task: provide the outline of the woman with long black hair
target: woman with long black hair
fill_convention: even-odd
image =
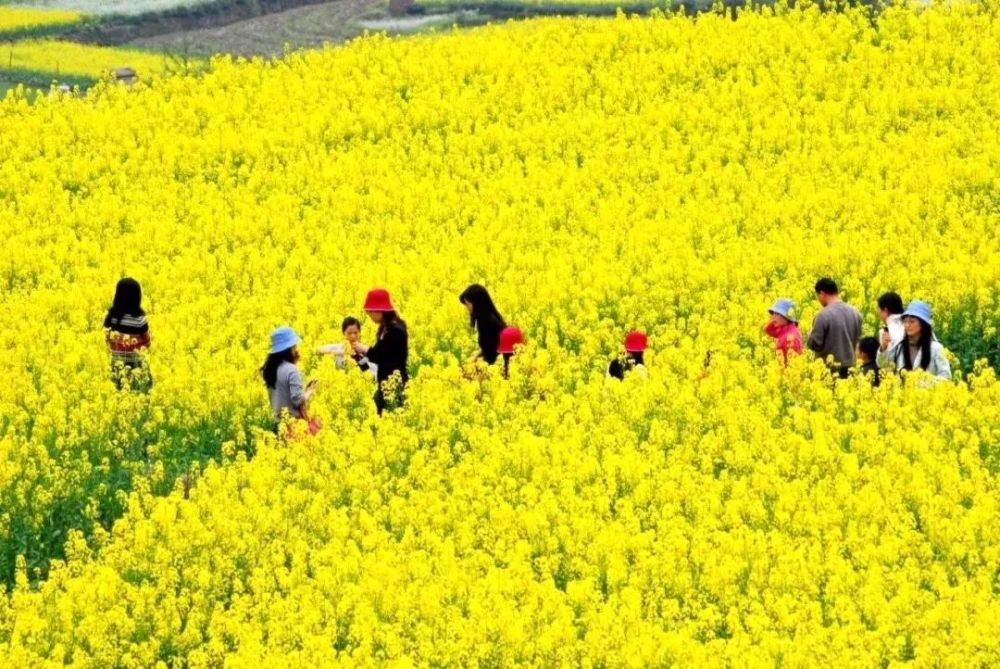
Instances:
[[[153,383],[142,353],[149,348],[151,342],[148,323],[145,312],[141,306],[142,294],[141,286],[134,278],[125,277],[117,283],[114,298],[104,321],[106,340],[111,356],[112,378],[119,390],[124,388],[147,392]]]
[[[888,350],[884,356],[880,354],[880,363],[892,362],[898,371],[922,370],[938,378],[951,379],[952,375],[950,364],[945,354],[944,346],[936,340],[933,332],[931,308],[927,303],[920,301],[913,301],[903,313],[902,318],[905,336],[896,346]]]
[[[379,416],[387,409],[400,408],[404,401],[405,386],[409,379],[407,370],[408,352],[408,333],[406,323],[399,316],[391,300],[389,293],[385,289],[377,288],[368,292],[363,309],[378,327],[375,344],[367,346],[359,342],[351,343],[355,353],[365,357],[378,368],[376,378],[378,386],[374,399]]]
[[[280,424],[286,414],[294,419],[309,420],[307,405],[315,387],[315,382],[305,385],[300,371],[297,366],[300,356],[298,346],[302,340],[290,326],[282,326],[272,332],[269,353],[261,370],[263,380],[268,390],[271,407],[276,425]],[[314,431],[319,425],[310,421],[310,431]]]
[[[470,327],[477,329],[478,343],[480,350],[479,357],[492,366],[498,356],[497,350],[500,333],[507,325],[499,312],[486,288],[479,284],[472,284],[465,289],[458,298],[466,307],[470,316]]]

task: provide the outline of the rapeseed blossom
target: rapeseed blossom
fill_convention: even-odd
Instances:
[[[1,6],[0,11],[0,35],[7,33],[22,31],[30,29],[45,28],[55,26],[65,26],[80,22],[85,15],[75,11],[52,9],[41,9],[25,7],[17,7]]]
[[[910,661],[951,666],[997,665],[1000,555],[1000,386],[992,369],[971,360],[996,340],[1000,252],[996,229],[1000,26],[989,4],[887,9],[874,23],[862,11],[768,10],[731,20],[720,16],[542,20],[411,39],[376,36],[271,62],[217,58],[201,77],[168,77],[130,89],[108,85],[85,97],[8,98],[0,107],[0,225],[6,234],[0,297],[0,567],[10,592],[0,598],[0,655],[10,666],[511,665],[699,665],[868,666]],[[801,355],[782,365],[759,327],[776,296],[797,301],[804,330],[817,310],[811,286],[822,275],[834,275],[875,332],[874,299],[886,289],[933,303],[938,334],[961,364],[961,379],[928,387],[887,375],[877,392],[862,377],[833,386],[822,363]],[[405,409],[375,418],[370,377],[303,349],[302,372],[321,383],[309,410],[324,422],[318,435],[275,440],[259,371],[273,327],[291,322],[308,345],[340,340],[339,325],[373,286],[387,287],[410,329],[410,372]],[[153,338],[148,361],[156,382],[149,394],[117,393],[108,381],[102,318],[118,278],[139,278]],[[475,337],[456,295],[472,282],[483,283],[526,337],[504,380],[500,368],[473,368]],[[648,333],[647,375],[607,381],[604,369],[632,328]]]
[[[50,73],[57,79],[61,76],[88,77],[99,79],[107,77],[115,68],[132,67],[140,78],[159,76],[197,66],[197,61],[187,62],[168,55],[126,48],[91,45],[52,39],[40,40],[24,40],[4,45],[1,51],[5,67],[15,70]]]

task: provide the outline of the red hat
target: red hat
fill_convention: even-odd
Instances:
[[[390,298],[388,291],[380,288],[375,288],[368,292],[363,308],[364,311],[371,312],[382,312],[395,311]]]
[[[524,344],[524,338],[520,329],[516,327],[507,327],[500,332],[497,353],[502,354],[514,354],[514,346]]]
[[[647,337],[644,333],[637,331],[632,331],[625,337],[625,350],[630,353],[643,352],[647,349]]]

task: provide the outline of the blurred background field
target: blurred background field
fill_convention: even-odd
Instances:
[[[157,77],[166,72],[190,70],[175,63],[207,59],[216,54],[275,57],[297,48],[316,48],[328,43],[339,43],[369,32],[404,34],[446,30],[544,15],[612,15],[619,11],[644,14],[656,9],[704,10],[710,6],[708,0],[669,4],[663,0],[612,2],[604,0],[506,0],[496,2],[472,0],[112,0],[22,0],[16,3],[0,3],[0,47],[6,57],[0,65],[0,92],[21,84],[36,90],[44,90],[54,83],[86,88],[118,67],[132,67],[140,78]],[[41,53],[37,44],[10,47],[20,41],[42,37],[60,40],[50,45],[51,54]],[[65,44],[67,40],[104,49],[71,51]],[[159,61],[143,52],[165,55]],[[175,64],[164,68],[164,61]]]

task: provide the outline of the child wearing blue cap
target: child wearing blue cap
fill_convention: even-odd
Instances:
[[[791,299],[779,298],[769,310],[770,318],[764,328],[764,333],[775,339],[775,349],[782,357],[783,363],[787,365],[790,350],[796,354],[801,354],[803,349],[802,337],[798,327],[798,322],[796,314],[796,305]]]
[[[893,364],[897,371],[910,371],[920,369],[935,377],[942,379],[952,379],[952,373],[944,346],[934,337],[931,307],[925,302],[916,300],[911,302],[902,315],[905,338],[895,346],[879,354],[878,360],[880,365]]]
[[[279,424],[286,412],[290,417],[309,421],[307,404],[315,388],[315,380],[304,386],[302,375],[296,364],[300,357],[298,346],[302,340],[290,326],[282,326],[272,332],[269,354],[261,370],[264,381],[269,393],[270,401],[275,421]],[[310,431],[315,432],[319,424],[310,420]]]

